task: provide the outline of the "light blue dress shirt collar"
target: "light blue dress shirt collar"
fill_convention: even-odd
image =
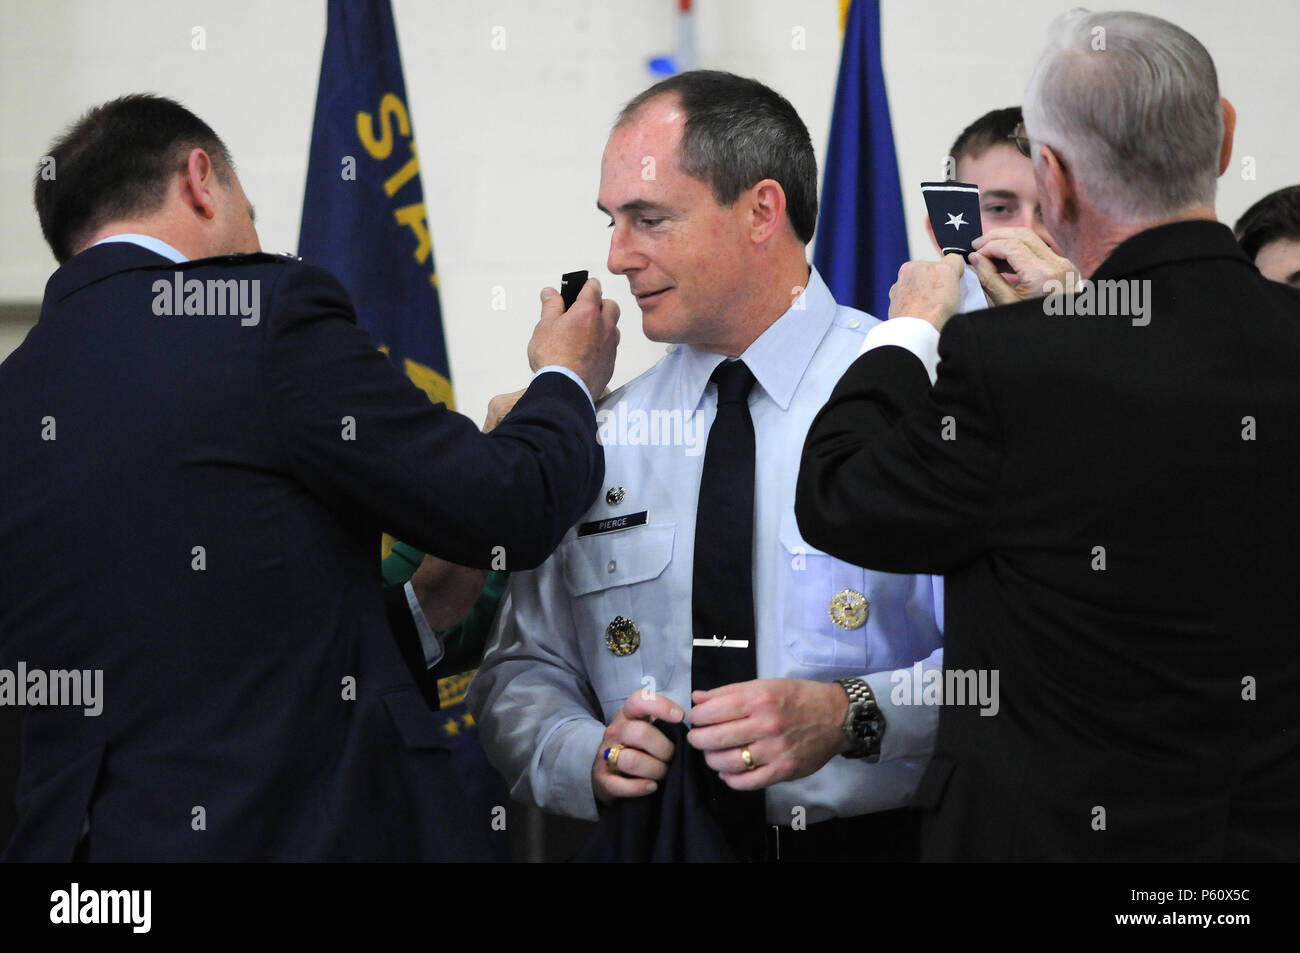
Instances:
[[[172,246],[154,237],[136,233],[122,233],[104,238],[93,244],[97,245],[114,242],[125,242],[135,244],[163,256],[176,263],[187,261],[187,257]]]
[[[811,268],[807,286],[786,312],[754,341],[741,356],[765,392],[783,411],[788,409],[796,390],[834,318],[836,306],[829,290],[815,268]],[[699,408],[710,377],[723,358],[719,354],[690,345],[683,345],[681,377],[685,407]]]

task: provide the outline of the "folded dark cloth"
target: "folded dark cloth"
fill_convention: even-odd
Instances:
[[[675,744],[675,753],[657,790],[647,797],[621,799],[602,809],[600,819],[589,840],[574,858],[574,862],[733,862],[737,859],[710,808],[708,767],[686,742],[687,727],[683,724],[658,724],[658,728]]]

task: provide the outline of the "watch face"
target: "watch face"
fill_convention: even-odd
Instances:
[[[862,705],[855,714],[854,723],[855,734],[864,742],[872,742],[884,729],[882,720],[872,706]]]

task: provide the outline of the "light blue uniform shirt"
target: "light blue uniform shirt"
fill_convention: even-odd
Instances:
[[[722,355],[679,345],[648,372],[601,400],[597,418],[606,458],[606,484],[615,494],[602,494],[547,562],[533,572],[515,573],[468,700],[489,757],[507,779],[515,796],[550,811],[591,820],[598,816],[590,776],[605,727],[631,693],[649,687],[690,711],[692,632],[691,615],[695,516],[707,434],[716,412],[716,386],[708,382]],[[910,676],[913,663],[942,666],[933,578],[862,570],[811,548],[799,535],[793,509],[797,473],[807,429],[878,319],[837,305],[815,269],[802,296],[741,355],[757,379],[749,400],[756,444],[753,560],[757,670],[760,678],[794,677],[823,681],[856,675],[869,681],[888,723],[878,764],[836,756],[812,776],[766,788],[768,821],[789,825],[798,806],[809,823],[904,806],[909,802],[931,751],[938,706],[893,706],[891,675]],[[870,605],[866,624],[842,629],[831,620],[830,600],[845,589],[863,593]],[[606,627],[619,615],[636,623],[640,648],[620,658],[606,646]],[[625,529],[578,534],[583,523],[629,516]]]

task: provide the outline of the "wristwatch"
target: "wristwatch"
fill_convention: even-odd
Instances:
[[[873,758],[878,757],[886,724],[885,719],[877,704],[870,686],[862,679],[854,677],[835,680],[848,695],[849,707],[842,725],[842,729],[851,746],[849,751],[843,752],[843,756],[850,759]]]

